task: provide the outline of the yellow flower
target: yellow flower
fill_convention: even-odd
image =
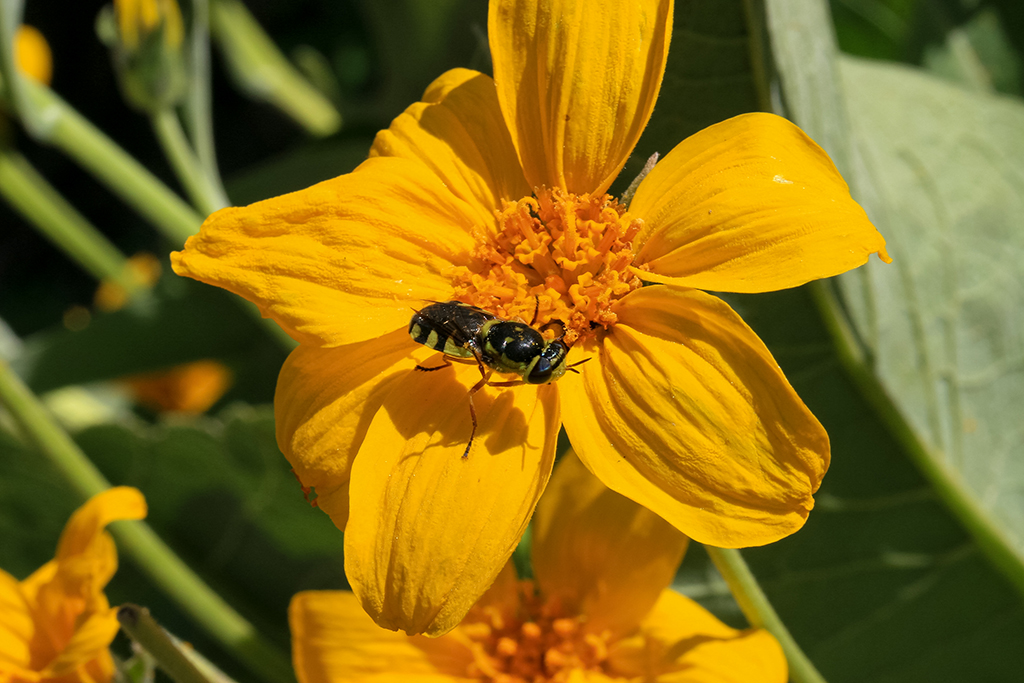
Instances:
[[[361,681],[489,681],[508,683],[551,681],[597,682],[619,680],[785,683],[788,669],[779,645],[765,630],[738,631],[723,624],[690,599],[667,589],[686,547],[687,539],[658,516],[602,486],[571,454],[560,463],[537,510],[533,550],[535,581],[518,582],[511,562],[459,626],[441,638],[410,637],[377,627],[362,610],[357,599],[349,592],[306,592],[294,596],[290,609],[294,665],[299,683],[357,683]]]
[[[45,85],[50,83],[52,76],[52,54],[46,39],[38,29],[28,25],[20,25],[15,36],[15,51],[18,66],[22,73],[36,81]]]
[[[232,382],[232,372],[223,364],[214,360],[200,360],[159,371],[123,377],[120,381],[125,385],[138,402],[160,412],[176,412],[194,414],[203,413],[221,398]]]
[[[281,370],[275,401],[278,443],[300,479],[345,535],[346,573],[362,605],[380,626],[436,636],[454,627],[498,574],[524,530],[550,474],[560,425],[587,467],[612,489],[645,506],[697,541],[726,548],[770,543],[801,528],[829,461],[829,442],[823,429],[792,389],[762,342],[722,300],[698,290],[752,292],[782,289],[840,273],[884,253],[884,244],[825,153],[794,125],[770,114],[749,114],[717,124],[681,142],[643,179],[628,209],[606,194],[649,119],[663,75],[673,11],[671,0],[490,0],[489,31],[495,78],[461,68],[445,73],[376,139],[368,159],[353,172],[290,195],[216,213],[171,261],[176,272],[228,289],[254,302],[300,343]],[[472,430],[467,393],[481,375],[472,364],[415,373],[416,364],[439,365],[428,348],[411,343],[407,330],[413,309],[448,300],[467,301],[505,319],[564,323],[573,361],[590,360],[552,384],[481,389],[474,397],[479,425],[470,457],[461,458]]]
[[[0,679],[6,683],[105,683],[113,678],[114,666],[108,647],[119,629],[115,608],[110,607],[103,590],[117,569],[117,556],[113,541],[103,528],[112,521],[145,518],[146,505],[141,493],[134,488],[117,487],[96,495],[74,513],[64,529],[54,558],[21,582],[0,569]]]
[[[185,34],[181,12],[176,0],[114,0],[113,21],[110,21],[109,12],[104,14],[99,26],[101,36],[113,51],[115,68],[122,91],[128,103],[139,110],[152,113],[175,105],[183,95],[187,84],[183,43]]]
[[[138,284],[145,287],[152,287],[159,279],[162,270],[160,261],[151,253],[141,252],[130,257],[126,262],[126,269],[129,276]],[[101,311],[113,312],[122,309],[128,301],[128,292],[117,282],[110,280],[103,280],[94,294],[94,306]]]
[[[132,51],[139,49],[144,42],[159,31],[161,41],[169,47],[175,49],[180,47],[184,38],[184,30],[181,12],[176,0],[114,0],[114,8],[119,36],[123,46]]]

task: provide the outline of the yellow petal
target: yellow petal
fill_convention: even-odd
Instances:
[[[630,206],[630,212],[647,222],[636,243],[643,244],[635,263],[647,265],[651,271],[635,271],[642,279],[713,291],[760,292],[794,287],[815,279],[836,275],[865,263],[872,252],[889,262],[884,241],[859,205],[850,197],[848,187],[824,151],[795,125],[780,117],[762,113],[741,115],[710,127],[681,142],[642,182]]]
[[[227,208],[208,217],[199,234],[189,238],[183,251],[171,254],[174,272],[221,287],[255,302],[265,316],[275,319],[295,340],[315,346],[337,346],[376,338],[408,324],[412,308],[430,300],[448,301],[453,290],[448,275],[452,266],[468,265],[475,234],[482,230],[473,208],[454,196],[423,164],[400,158],[373,158],[363,163],[356,171],[291,194],[239,208]]]
[[[96,495],[75,511],[65,527],[59,542],[55,560],[59,563],[65,562],[77,555],[93,552],[95,545],[100,539],[105,537],[104,528],[113,521],[143,519],[147,513],[146,501],[140,491],[131,487],[114,487]]]
[[[586,3],[575,0],[490,0],[489,35],[499,102],[530,186],[558,187],[577,193],[603,193],[618,174],[647,124],[660,88],[671,33],[672,0],[594,0]]]
[[[70,640],[53,661],[49,662],[42,673],[45,678],[55,678],[66,676],[91,663],[109,669],[112,674],[113,669],[108,648],[120,628],[116,615],[117,608],[108,608],[104,610],[90,615],[78,626]]]
[[[404,327],[380,338],[329,349],[301,345],[292,352],[281,369],[275,397],[275,419],[278,444],[303,486],[316,488],[318,506],[344,531],[348,515],[348,484],[352,461],[357,453],[372,419],[395,379],[414,367],[417,356],[429,355],[430,350],[414,343]]]
[[[292,636],[293,663],[299,683],[346,683],[371,680],[377,683],[411,681],[418,683],[461,681],[473,657],[469,649],[454,637],[428,638],[419,635],[413,637],[380,628],[365,613],[352,593],[341,591],[300,592],[293,597],[289,609],[289,620]]]
[[[567,374],[561,381],[562,415],[568,435],[579,457],[607,486],[656,512],[694,540],[719,547],[745,547],[765,544],[789,535],[803,525],[829,461],[829,444],[825,431],[792,389],[764,344],[723,301],[701,292],[656,285],[638,290],[620,300],[618,323],[602,341],[598,360],[581,366],[582,375]]]
[[[22,668],[30,665],[30,653],[29,646],[35,630],[29,607],[16,579],[5,571],[0,570],[0,680],[4,680],[4,675],[12,667]]]
[[[610,490],[588,471],[571,451],[559,462],[534,517],[532,556],[535,577],[543,594],[549,598],[557,598],[569,614],[586,614],[586,629],[597,634],[609,629],[614,638],[633,631],[674,577],[687,545],[687,538],[663,519],[640,505]]]
[[[532,188],[527,184],[499,107],[494,82],[489,76],[466,69],[455,69],[445,73],[431,84],[424,96],[425,101],[414,104],[392,122],[389,128],[378,133],[370,152],[371,156],[396,156],[416,160],[424,164],[458,197],[474,208],[480,225],[492,226],[492,232],[497,232],[495,212],[502,208],[502,200],[514,201],[531,194]]]
[[[370,616],[383,627],[436,636],[455,627],[502,569],[524,531],[552,467],[559,422],[555,385],[484,388],[473,397],[479,426],[468,457],[462,458],[471,430],[468,390],[481,376],[476,366],[458,364],[432,372],[409,372],[396,383],[370,427],[352,468],[350,517],[345,537],[346,576]]]
[[[608,659],[613,671],[626,676],[644,676],[659,683],[784,683],[788,676],[788,668],[780,646],[770,634],[761,629],[737,630],[725,625],[695,602],[670,590],[665,590],[644,622],[638,635],[613,645]]]

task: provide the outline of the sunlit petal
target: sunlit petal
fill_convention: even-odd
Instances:
[[[489,36],[499,101],[530,186],[556,187],[578,193],[602,193],[610,186],[630,154],[650,116],[661,84],[672,26],[672,2],[668,0],[594,0],[586,3],[568,0],[490,0]]]
[[[351,471],[351,512],[345,539],[346,575],[367,612],[383,627],[436,636],[454,628],[499,573],[518,542],[551,472],[558,427],[557,389],[552,385],[515,387],[511,389],[484,388],[473,397],[479,426],[468,458],[463,456],[471,431],[468,390],[481,377],[475,366],[459,364],[432,372],[415,371],[398,380],[371,425]]]
[[[716,124],[684,140],[642,182],[630,206],[631,212],[646,221],[646,229],[636,240],[643,245],[636,262],[650,269],[636,271],[643,279],[714,291],[737,292],[762,292],[794,287],[815,279],[836,275],[865,263],[872,252],[887,260],[884,240],[849,193],[847,186],[827,155],[803,131],[785,119],[769,114],[747,114]]]
[[[74,634],[54,660],[49,663],[44,671],[44,677],[61,677],[72,673],[84,664],[98,659],[98,664],[113,671],[108,649],[120,627],[116,615],[117,608],[108,608],[102,611],[89,615],[87,619],[75,629]]]
[[[230,290],[256,303],[265,316],[274,318],[295,340],[317,346],[337,346],[379,337],[408,324],[411,307],[429,300],[449,300],[452,290],[447,274],[453,266],[468,264],[476,234],[482,230],[475,209],[453,195],[433,173],[418,162],[391,157],[368,159],[354,172],[284,196],[240,208],[226,208],[208,218],[199,234],[189,238],[183,251],[171,254],[174,272]]]
[[[637,636],[617,643],[610,652],[610,662],[613,670],[625,676],[643,676],[658,683],[784,683],[788,675],[786,660],[776,640],[764,630],[754,629],[742,631],[728,627],[692,600],[669,590],[664,590],[654,608],[644,620]]]
[[[30,664],[29,644],[35,630],[29,607],[16,579],[4,571],[0,569],[0,679],[4,678],[4,674],[11,666],[26,667]]]
[[[650,609],[674,576],[685,551],[687,538],[667,522],[649,510],[607,488],[570,452],[559,463],[534,516],[532,557],[535,577],[542,592],[549,598],[556,598],[569,612],[587,615],[586,629],[597,634],[608,630],[616,637],[631,632]]]
[[[502,208],[501,200],[514,200],[531,194],[499,107],[494,82],[489,76],[466,69],[453,69],[435,80],[424,95],[424,101],[412,105],[392,122],[389,128],[377,134],[370,156],[396,156],[416,160],[425,165],[458,197],[474,208],[479,224],[496,231],[495,211]]]
[[[803,525],[829,461],[828,435],[791,388],[764,344],[722,300],[697,291],[658,286],[635,291],[620,301],[618,325],[602,340],[598,359],[581,367],[582,374],[563,377],[562,413],[568,435],[581,459],[606,485],[656,512],[696,541],[722,547],[741,547],[766,544],[790,534]]]
[[[427,355],[429,350],[412,342],[406,329],[402,328],[380,338],[329,349],[301,345],[291,353],[281,370],[275,396],[275,419],[278,444],[303,486],[316,489],[318,506],[344,531],[348,515],[348,484],[352,463],[370,423],[395,379],[416,366],[415,358]]]
[[[421,636],[409,637],[404,634],[380,628],[366,615],[353,593],[339,591],[300,592],[293,597],[289,610],[289,619],[292,635],[293,664],[299,683],[347,683],[371,680],[378,683],[409,681],[425,683],[469,680],[461,677],[473,660],[471,652],[458,639],[450,637],[428,638]]]
[[[94,496],[77,510],[72,516],[65,527],[61,537],[55,559],[59,563],[65,562],[77,555],[93,552],[96,543],[105,536],[104,529],[111,522],[121,520],[136,520],[144,518],[147,513],[146,501],[139,490],[129,487],[115,487],[104,491]]]

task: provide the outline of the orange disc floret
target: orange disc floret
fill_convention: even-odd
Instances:
[[[571,343],[600,327],[607,328],[616,322],[614,302],[643,284],[629,269],[634,257],[632,241],[642,228],[643,221],[630,215],[622,205],[609,195],[574,194],[558,189],[539,188],[533,196],[505,203],[497,215],[500,230],[495,238],[479,244],[474,254],[475,267],[459,267],[454,274],[455,298],[487,310],[504,319],[519,319],[543,328],[554,320],[563,324],[567,341]]]
[[[572,672],[581,670],[604,671],[607,658],[609,634],[587,633],[584,628],[585,617],[563,615],[561,607],[555,602],[542,600],[532,581],[522,581],[519,586],[522,600],[519,613],[512,619],[502,617],[498,610],[475,608],[459,628],[463,637],[468,638],[474,661],[468,666],[467,677],[495,683],[534,683],[567,681]]]

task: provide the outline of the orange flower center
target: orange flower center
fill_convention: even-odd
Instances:
[[[510,620],[493,607],[476,608],[458,629],[469,639],[474,660],[467,670],[468,677],[495,683],[538,683],[567,681],[573,671],[604,671],[608,653],[609,634],[590,634],[583,629],[584,617],[562,616],[558,605],[540,600],[532,581],[521,581],[520,588],[523,598],[519,617]]]
[[[610,195],[577,195],[563,191],[540,188],[532,197],[525,197],[514,203],[506,202],[498,213],[499,231],[494,239],[481,242],[474,253],[474,268],[459,267],[454,274],[455,298],[488,311],[504,319],[519,319],[541,328],[555,320],[565,327],[566,342],[572,343],[600,327],[607,328],[616,322],[614,302],[642,285],[640,279],[628,269],[634,258],[632,241],[643,226],[643,221],[632,216]]]

